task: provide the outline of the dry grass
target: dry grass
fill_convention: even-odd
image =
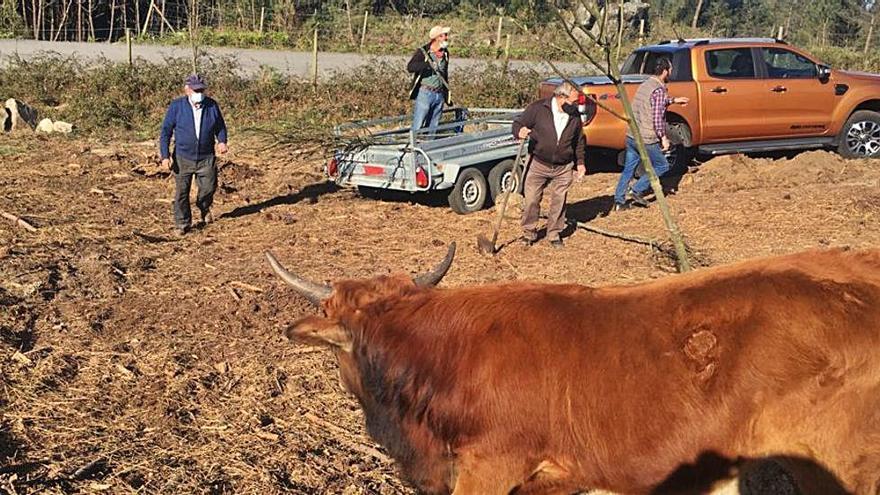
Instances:
[[[233,154],[223,160],[216,209],[218,222],[181,239],[172,236],[170,202],[173,182],[155,167],[155,143],[87,138],[1,136],[0,148],[16,150],[0,164],[1,209],[20,216],[37,227],[35,234],[2,220],[0,228],[0,491],[22,494],[87,492],[128,493],[409,493],[380,449],[365,437],[357,404],[339,388],[333,356],[323,350],[294,345],[280,337],[286,325],[313,311],[270,273],[260,254],[270,248],[288,265],[317,280],[367,276],[390,271],[417,272],[439,259],[450,241],[457,241],[461,250],[444,284],[451,287],[514,279],[592,284],[626,283],[669,276],[670,260],[653,257],[650,248],[577,230],[561,254],[542,243],[528,249],[512,243],[491,259],[478,255],[475,235],[491,231],[492,210],[461,218],[444,207],[421,202],[368,200],[326,184],[319,173],[320,162],[301,159],[293,163],[282,151],[257,152],[257,144],[233,135]],[[880,174],[874,161],[845,161],[829,153],[811,152],[789,161],[721,158],[684,177],[671,202],[692,247],[711,264],[832,245],[876,246],[880,237],[877,189]],[[599,172],[576,185],[569,196],[570,217],[604,229],[663,240],[663,223],[653,208],[603,217],[617,175]],[[501,233],[502,244],[516,238],[515,207]]]

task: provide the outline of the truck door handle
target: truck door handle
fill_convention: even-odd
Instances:
[[[777,86],[773,88],[772,87],[771,91],[779,93],[782,93],[787,91],[787,88],[783,86]]]
[[[714,93],[725,93],[727,92],[727,88],[718,86],[720,87],[711,88],[713,89],[709,90]]]

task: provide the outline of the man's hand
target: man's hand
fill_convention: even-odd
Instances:
[[[582,165],[577,165],[575,175],[575,180],[579,182],[583,179],[586,174],[586,169],[585,165],[581,164]]]
[[[689,98],[687,97],[677,97],[673,99],[673,103],[675,104],[679,104],[683,106],[688,104],[689,102]]]
[[[671,145],[670,141],[668,137],[664,136],[661,140],[661,148],[663,151],[667,151],[670,149]]]
[[[521,127],[521,128],[518,133],[518,135],[519,139],[523,139],[527,138],[530,134],[531,133],[531,129],[526,127]]]
[[[220,154],[224,154],[228,152],[228,147],[227,143],[218,143],[217,148],[217,149]]]
[[[163,158],[161,162],[162,167],[166,168],[169,170],[173,169],[172,168],[172,162],[170,158]]]

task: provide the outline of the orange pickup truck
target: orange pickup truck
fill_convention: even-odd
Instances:
[[[632,98],[639,83],[651,74],[659,57],[671,58],[673,67],[668,86],[670,97],[684,96],[690,98],[689,105],[672,105],[667,113],[669,139],[676,145],[670,158],[672,166],[684,166],[695,154],[706,155],[820,148],[834,148],[844,157],[880,157],[880,75],[832,69],[804,51],[774,39],[735,38],[683,40],[663,42],[637,49],[623,63],[621,73],[628,95]],[[625,147],[625,123],[600,107],[593,120],[585,129],[588,146],[620,152]],[[573,77],[573,81],[582,85],[586,93],[619,113],[624,113],[616,89],[605,76],[593,77]],[[550,94],[561,78],[542,81],[540,92],[542,97]]]

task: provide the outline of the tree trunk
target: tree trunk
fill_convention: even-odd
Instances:
[[[95,36],[94,22],[93,17],[94,17],[93,12],[93,0],[88,0],[88,18],[90,34],[90,40],[93,41],[96,39]]]
[[[190,29],[190,38],[192,50],[192,73],[198,73],[198,45],[197,41],[199,20],[198,15],[198,0],[191,0],[190,5],[190,10],[188,14]]]
[[[160,15],[160,16],[163,20],[166,16],[166,0],[161,0]],[[160,36],[164,36],[165,30],[165,24],[164,22],[160,22]]]
[[[703,0],[698,0],[692,22],[691,27],[694,29],[696,29],[699,17],[701,13],[701,11],[703,4]]]
[[[83,38],[82,23],[82,0],[77,0],[77,41],[81,42]]]
[[[65,40],[67,40],[67,31],[66,24],[70,9],[72,4],[72,0],[66,0],[63,13],[60,21],[58,25],[58,29],[51,41],[57,41],[62,33],[63,32],[65,36]]]
[[[864,55],[868,53],[871,45],[873,34],[875,23],[876,13],[872,14],[869,29],[866,37],[864,49]]]
[[[110,18],[109,29],[107,37],[107,41],[108,43],[112,42],[114,33],[114,26],[116,6],[116,0],[111,0],[110,13]]]
[[[31,3],[32,10],[31,13],[31,19],[32,23],[33,35],[35,40],[39,40],[39,31],[37,15],[38,8],[37,5],[37,0],[32,0]]]

